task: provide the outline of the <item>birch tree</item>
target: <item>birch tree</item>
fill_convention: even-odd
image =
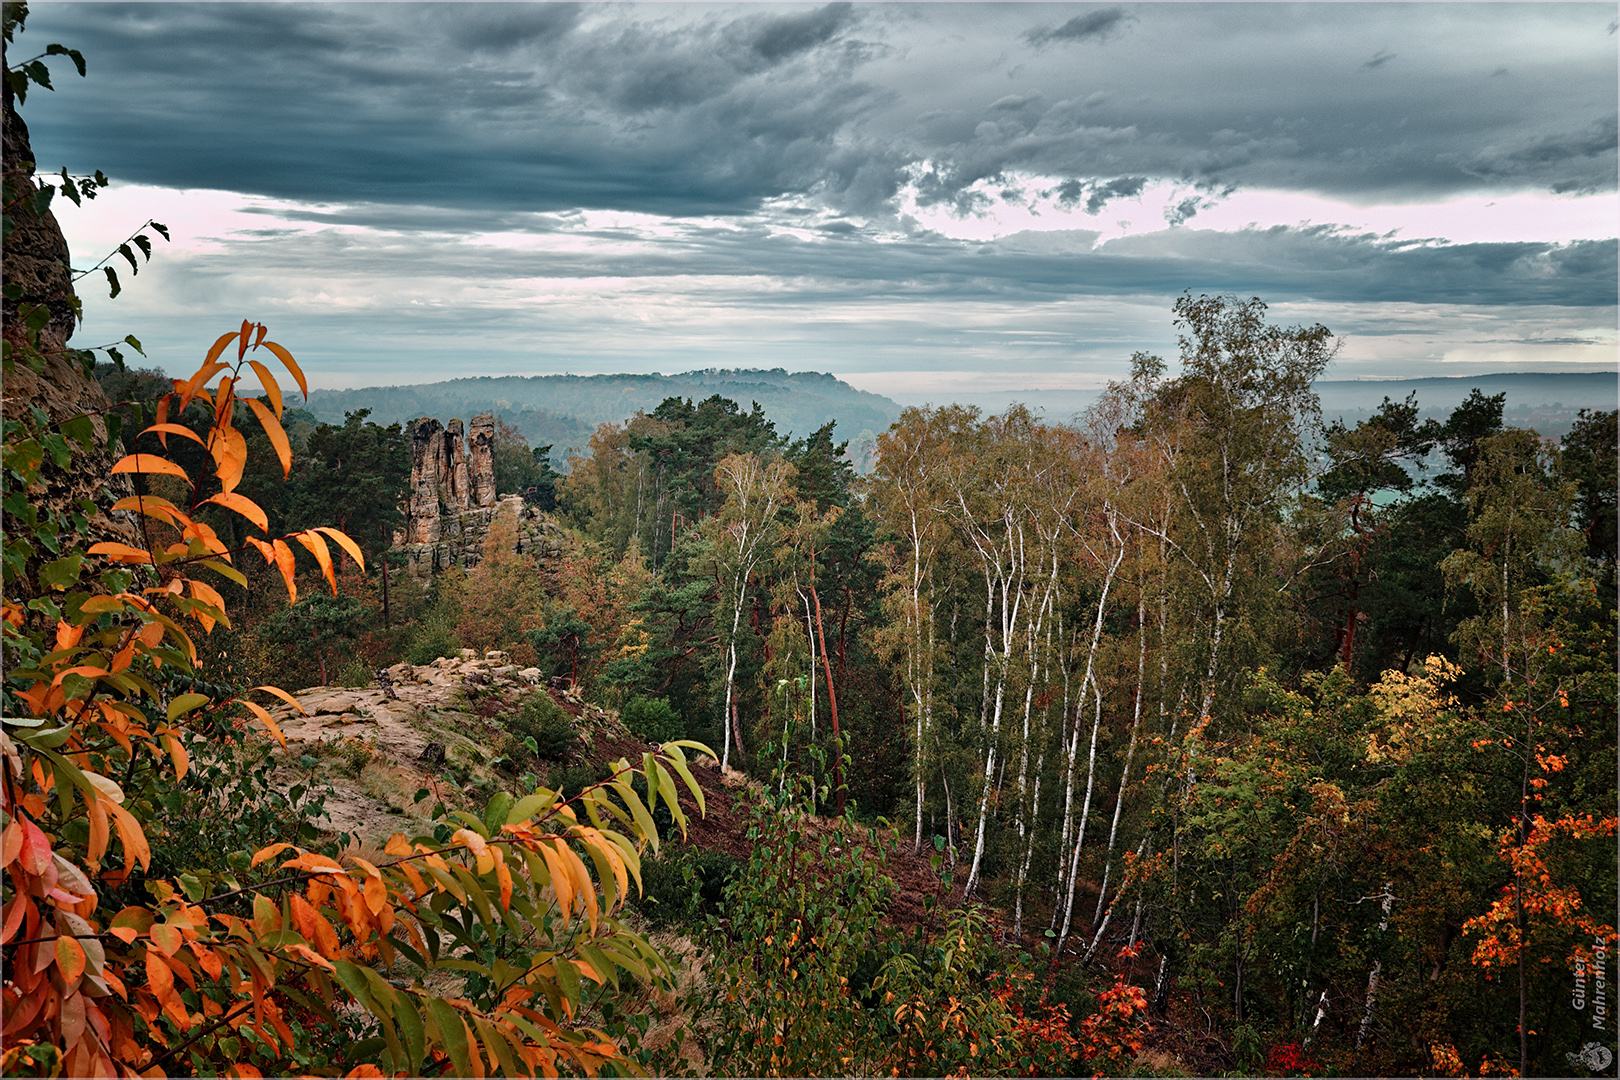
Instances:
[[[715,468],[715,482],[726,498],[719,514],[709,520],[713,539],[714,564],[718,587],[716,620],[721,629],[725,671],[720,720],[724,735],[723,767],[729,766],[730,745],[738,732],[733,689],[738,661],[738,636],[743,611],[750,599],[750,580],[762,560],[769,555],[779,530],[778,512],[792,497],[793,466],[780,460],[763,460],[755,454],[731,454],[722,459]]]

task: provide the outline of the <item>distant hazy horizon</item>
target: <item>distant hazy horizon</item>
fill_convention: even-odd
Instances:
[[[480,375],[673,371],[761,366],[823,371],[895,399],[1087,391],[1126,374],[1134,350],[1175,355],[1172,303],[1185,291],[1262,297],[1279,324],[1324,324],[1342,337],[1339,378],[1614,369],[1617,345],[1617,29],[1614,4],[735,4],[34,4],[20,49],[60,42],[85,53],[87,79],[59,64],[54,90],[31,93],[23,111],[42,172],[105,170],[115,185],[83,209],[56,204],[78,266],[91,264],[152,217],[174,234],[116,301],[86,287],[84,345],[137,334],[159,366],[189,370],[216,335],[246,317],[265,322],[324,388]]]

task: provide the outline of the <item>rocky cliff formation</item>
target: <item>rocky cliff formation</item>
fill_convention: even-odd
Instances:
[[[3,413],[6,420],[22,420],[41,409],[53,426],[81,414],[91,418],[96,448],[78,451],[67,468],[57,468],[47,455],[38,485],[27,493],[30,505],[43,512],[69,512],[92,500],[99,510],[90,521],[90,541],[114,540],[133,545],[139,538],[121,511],[116,519],[106,511],[114,499],[133,493],[126,476],[110,477],[115,452],[105,447],[106,430],[101,417],[109,403],[98,385],[85,371],[83,355],[67,345],[75,329],[77,306],[67,245],[53,212],[36,213],[33,200],[38,190],[28,129],[16,111],[10,80],[3,80],[3,165],[7,202],[3,281],[7,296],[0,303],[4,333],[16,361],[8,360],[4,373]],[[33,596],[36,557],[24,573],[6,581],[6,598],[15,602]],[[28,340],[21,314],[25,307],[46,309],[50,317],[38,331],[37,356]]]
[[[518,495],[498,496],[493,467],[494,416],[487,412],[471,419],[469,440],[464,440],[461,420],[451,420],[447,426],[432,418],[418,419],[412,427],[412,467],[406,526],[395,536],[394,547],[406,554],[408,567],[414,575],[425,575],[456,565],[469,568],[481,559],[485,544],[498,522],[511,526],[497,530],[500,536],[510,535],[517,551],[561,551],[561,535],[557,527]]]

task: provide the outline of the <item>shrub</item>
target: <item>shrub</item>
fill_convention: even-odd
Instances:
[[[461,646],[455,632],[453,621],[440,605],[435,605],[414,626],[403,650],[404,659],[414,665],[426,665],[441,657],[456,656]]]
[[[632,734],[651,743],[661,743],[687,737],[683,719],[666,698],[650,698],[638,695],[629,700],[620,712],[621,720]]]
[[[678,852],[671,850],[656,858],[642,862],[642,891],[633,901],[638,908],[654,925],[695,924],[720,913],[725,891],[736,875],[741,864],[736,858],[723,851],[684,848]]]
[[[563,759],[573,747],[577,737],[571,716],[546,692],[542,691],[526,697],[517,715],[507,718],[506,727],[520,745],[527,748],[528,753],[543,760],[557,761]],[[513,755],[515,760],[522,751],[514,746]]]

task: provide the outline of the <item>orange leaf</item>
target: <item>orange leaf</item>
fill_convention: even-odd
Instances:
[[[144,871],[150,867],[151,853],[140,824],[126,809],[108,800],[100,800],[101,804],[105,807],[118,831],[124,848],[126,866],[132,862],[138,862]]]
[[[70,936],[58,936],[55,945],[55,956],[57,965],[65,982],[70,986],[82,975],[86,964],[86,956],[83,948],[77,940]]]
[[[284,579],[288,591],[290,603],[296,603],[297,597],[297,587],[294,579],[295,571],[295,561],[292,551],[282,539],[275,539],[272,543],[276,563]]]
[[[156,406],[155,417],[156,424],[161,425],[167,423],[168,408],[172,394],[165,394],[158,401]],[[166,450],[167,447],[167,434],[159,430],[159,436],[160,442]],[[182,384],[178,380],[174,380],[174,384],[177,390]]]
[[[166,955],[172,956],[183,946],[183,938],[178,928],[165,922],[153,926],[150,931],[151,942]]]
[[[494,868],[499,886],[501,907],[503,911],[510,909],[510,903],[514,888],[514,884],[511,872],[505,863],[503,850],[497,846],[492,849],[495,862]]]
[[[244,320],[239,333],[239,360],[244,356],[251,342],[252,332],[256,325],[248,320]]]
[[[276,560],[275,554],[273,546],[270,542],[260,540],[251,536],[245,538],[248,544],[256,548],[264,557],[267,563],[273,564]]]
[[[160,1003],[166,1003],[168,999],[174,995],[174,985],[173,972],[157,950],[148,950],[145,957],[145,968],[148,978],[149,987]]]
[[[182,780],[188,772],[189,764],[189,756],[180,742],[172,735],[163,735],[160,740],[170,756],[176,771],[176,780]]]
[[[287,368],[297,382],[306,400],[308,395],[307,383],[301,370],[289,351],[275,342],[265,341],[264,346],[277,356]]]
[[[182,425],[163,422],[151,424],[141,432],[142,435],[155,432],[161,435],[176,434],[192,440],[200,445],[205,445],[204,440],[189,428]],[[166,446],[166,439],[163,444]]]
[[[231,492],[240,482],[247,460],[246,439],[234,427],[216,427],[216,437],[211,441],[209,449],[217,464],[216,473],[225,492]]]
[[[225,608],[225,604],[220,594],[211,586],[204,582],[196,580],[188,580],[188,584],[192,597],[212,606],[223,613]],[[212,624],[217,620],[213,617],[197,611],[196,616],[204,623],[205,629],[211,630]]]
[[[248,362],[258,377],[262,388],[266,396],[270,399],[271,405],[278,420],[282,415],[283,411],[282,396],[279,385],[267,367],[258,361],[250,359]]]
[[[232,332],[220,336],[210,348],[205,359],[205,367],[215,362],[228,344],[239,336],[238,332]]]
[[[303,958],[311,963],[330,971],[335,971],[335,966],[309,946],[295,942],[284,947],[289,951]]]
[[[189,518],[168,500],[157,496],[143,495],[122,498],[113,504],[112,510],[134,511],[168,523],[183,525],[189,522]]]
[[[75,627],[59,619],[55,634],[57,650],[68,649],[78,645],[82,637],[83,627]]]
[[[232,491],[226,491],[214,495],[203,502],[218,504],[239,514],[258,526],[261,531],[268,532],[268,519],[264,511],[253,501]]]
[[[181,466],[158,455],[142,453],[135,453],[128,455],[113,465],[111,472],[115,474],[120,473],[139,473],[172,475],[189,481],[189,475]]]
[[[267,860],[274,857],[281,852],[290,849],[295,849],[295,845],[285,842],[281,842],[270,845],[259,850],[251,857],[250,868],[254,867]]]
[[[212,376],[229,366],[221,362],[210,361],[201,368],[185,383],[175,379],[174,383],[179,399],[177,403],[177,413],[182,414]]]
[[[105,541],[93,545],[87,550],[90,555],[105,555],[117,562],[127,562],[143,564],[153,564],[153,557],[148,551],[117,542]]]
[[[290,446],[285,433],[276,416],[272,416],[269,409],[256,398],[247,400],[248,405],[258,418],[266,436],[272,444],[283,466],[284,479],[290,474],[291,456]]]
[[[339,544],[353,559],[359,568],[364,572],[365,566],[363,555],[357,544],[346,534],[334,528],[327,526],[316,526],[313,531],[326,534]]]
[[[20,852],[20,859],[23,870],[30,875],[43,876],[52,866],[52,853],[49,839],[33,822],[21,817],[23,836]]]
[[[315,557],[334,594],[337,592],[333,567],[329,550],[320,535],[311,530],[294,534],[293,538],[309,550]]]

